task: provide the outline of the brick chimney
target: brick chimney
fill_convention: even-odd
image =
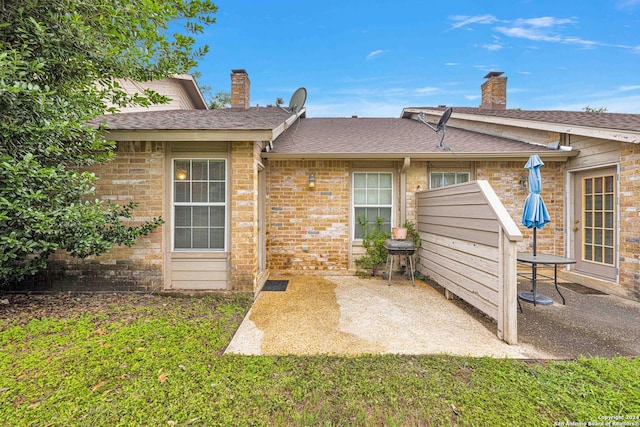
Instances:
[[[231,74],[231,108],[235,108],[248,109],[250,106],[250,82],[246,70],[242,69],[234,69]]]
[[[481,85],[482,97],[482,102],[479,109],[502,110],[506,110],[506,95],[507,77],[499,77],[504,73],[497,71],[491,71],[484,78],[488,79]]]

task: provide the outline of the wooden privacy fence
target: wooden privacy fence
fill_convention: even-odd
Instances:
[[[497,336],[509,344],[517,344],[517,253],[516,242],[524,239],[517,226],[487,181],[480,180],[462,184],[417,192],[417,228],[422,240],[422,248],[419,253],[418,271],[434,280],[446,290],[447,296],[453,293],[497,321]]]

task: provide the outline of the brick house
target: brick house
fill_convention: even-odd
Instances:
[[[111,138],[118,142],[116,160],[101,167],[99,195],[116,200],[132,198],[140,202],[139,219],[162,215],[166,225],[131,248],[117,248],[103,257],[81,262],[57,258],[58,277],[69,286],[89,282],[122,289],[258,291],[269,274],[354,274],[356,258],[362,253],[361,231],[356,219],[361,214],[384,217],[386,228],[416,220],[416,191],[481,179],[489,182],[517,224],[527,192],[525,164],[530,155],[536,153],[543,159],[543,196],[553,221],[537,233],[540,251],[577,258],[579,262],[565,273],[574,281],[611,293],[640,300],[640,178],[640,115],[554,111],[506,110],[506,77],[490,72],[482,86],[482,105],[478,108],[454,107],[444,140],[421,121],[437,122],[445,107],[404,108],[399,118],[307,118],[305,108],[292,113],[278,107],[250,107],[250,83],[245,70],[232,71],[232,105],[230,109],[129,112],[107,117]],[[531,232],[521,227],[524,238],[519,249],[526,252],[531,242]]]

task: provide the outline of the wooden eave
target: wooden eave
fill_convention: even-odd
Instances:
[[[475,122],[488,123],[530,129],[577,135],[602,139],[633,143],[640,143],[640,133],[636,132],[617,129],[600,128],[560,123],[499,117],[474,114],[456,113],[455,108],[451,117],[460,120],[465,120]],[[422,113],[438,117],[442,115],[442,110],[408,108],[403,110],[401,118],[409,118],[414,114]]]
[[[403,160],[407,158],[414,160],[425,160],[436,161],[453,160],[455,161],[463,159],[469,161],[480,160],[489,161],[493,160],[502,161],[526,161],[534,151],[544,160],[554,162],[565,162],[570,158],[578,156],[579,151],[575,150],[570,151],[556,150],[550,150],[543,152],[533,150],[524,152],[497,152],[475,153],[453,152],[449,151],[422,153],[343,153],[339,152],[331,153],[287,153],[267,152],[262,154],[262,157],[277,160],[312,160],[329,159],[352,160]]]

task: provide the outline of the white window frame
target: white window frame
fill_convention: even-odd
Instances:
[[[173,252],[178,252],[182,253],[189,252],[226,252],[228,244],[228,230],[229,224],[228,220],[229,210],[228,196],[229,190],[229,176],[228,163],[227,158],[194,156],[171,157],[171,169],[172,173],[171,178],[171,247]],[[188,206],[192,207],[203,206],[209,207],[216,206],[224,206],[224,213],[225,217],[223,223],[223,248],[176,248],[176,240],[175,236],[176,226],[176,206]],[[224,183],[225,185],[223,202],[175,202],[175,183],[182,181],[177,178],[176,163],[182,161],[187,161],[191,162],[196,161],[216,161],[224,163]],[[208,180],[205,182],[213,182]]]
[[[468,182],[471,180],[471,173],[467,171],[439,171],[435,172],[429,172],[429,188],[439,188],[451,185]],[[439,175],[442,179],[443,175],[454,174],[456,183],[452,184],[436,186],[433,186],[434,175]],[[466,181],[459,181],[459,177],[465,175],[466,175]]]
[[[375,208],[389,208],[391,212],[390,215],[390,228],[393,227],[395,216],[395,189],[394,174],[392,171],[384,170],[360,170],[356,171],[353,171],[351,175],[351,191],[352,193],[350,210],[352,218],[352,224],[351,235],[353,241],[362,241],[362,237],[356,237],[356,228],[358,225],[357,215],[355,213],[356,208],[361,207],[368,208],[366,207]],[[372,174],[383,175],[381,174],[389,175],[391,179],[391,203],[387,205],[377,204],[379,205],[361,204],[356,204],[355,189],[355,182],[357,174]]]

